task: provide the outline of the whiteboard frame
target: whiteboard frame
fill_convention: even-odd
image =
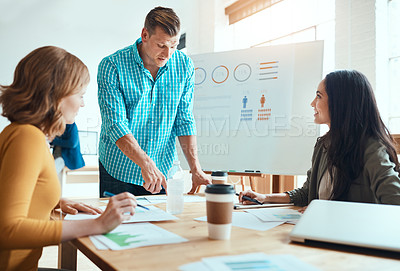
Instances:
[[[240,172],[251,170],[267,174],[290,175],[304,175],[311,166],[311,157],[315,143],[320,133],[319,125],[314,124],[313,110],[310,104],[314,98],[317,87],[322,78],[323,56],[323,40],[293,44],[295,51],[294,58],[293,90],[291,120],[291,129],[276,129],[268,135],[252,135],[248,136],[239,131],[235,136],[223,136],[209,131],[202,133],[202,128],[198,127],[197,141],[199,149],[198,155],[203,171],[222,170]],[[183,167],[189,169],[181,149],[177,143],[178,154]],[[273,46],[266,46],[234,51],[229,52],[235,54],[239,51],[263,50],[270,50]],[[217,148],[212,147],[205,151],[201,148],[206,145],[213,146],[228,146],[228,151],[217,151]],[[207,59],[213,58],[217,59],[221,53],[211,53],[202,55]],[[277,45],[283,48],[288,45]],[[194,94],[196,98],[196,87]],[[226,52],[222,53],[226,56]]]

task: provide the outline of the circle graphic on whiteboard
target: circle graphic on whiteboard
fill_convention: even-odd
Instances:
[[[212,79],[215,83],[219,84],[224,83],[227,79],[229,75],[229,71],[227,67],[223,65],[220,65],[215,68],[212,73]]]
[[[195,68],[195,85],[199,85],[203,83],[205,81],[206,77],[206,71],[202,68]]]
[[[237,81],[242,82],[248,80],[251,74],[251,68],[248,64],[244,63],[240,63],[234,70],[234,77]]]

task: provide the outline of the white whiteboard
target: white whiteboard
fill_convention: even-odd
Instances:
[[[204,54],[191,56],[194,62],[196,73],[194,97],[194,114],[196,121],[199,160],[204,170],[232,170],[241,172],[252,170],[271,174],[304,175],[311,165],[311,157],[314,145],[319,134],[319,127],[313,123],[313,110],[310,104],[314,97],[318,84],[322,78],[323,40],[312,42],[276,46],[260,47],[227,52]],[[180,150],[180,160],[185,161]]]

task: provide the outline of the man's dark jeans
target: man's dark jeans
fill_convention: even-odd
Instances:
[[[105,169],[101,162],[99,160],[99,167],[100,189],[100,197],[103,197],[104,190],[110,192],[114,194],[118,194],[124,192],[129,192],[136,196],[145,195],[153,195],[142,186],[137,185],[120,181],[111,176]],[[160,192],[159,194],[165,194],[165,192],[164,187]]]

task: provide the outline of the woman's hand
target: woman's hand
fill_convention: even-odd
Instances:
[[[101,209],[82,203],[62,198],[61,197],[59,204],[62,211],[63,212],[67,214],[71,214],[74,215],[78,213],[79,212],[83,212],[91,214],[100,214],[104,212]]]
[[[309,206],[305,206],[303,207],[299,209],[298,208],[298,212],[302,213],[303,214],[307,208]]]
[[[106,209],[102,215],[95,219],[100,223],[102,227],[102,232],[104,233],[108,232],[112,230],[119,225],[125,220],[129,220],[130,216],[134,215],[137,204],[135,196],[128,192],[124,192],[114,196],[110,198]]]
[[[137,203],[135,198],[132,194],[125,192],[109,198],[109,202],[105,211],[103,212],[99,209],[80,203],[69,201],[64,199],[60,200],[60,206],[63,206],[64,212],[73,213],[79,210],[89,210],[96,211],[96,213],[102,213],[100,216],[94,219],[80,220],[63,220],[62,235],[61,241],[68,241],[82,236],[103,234],[109,232],[122,223],[123,220],[128,219],[134,214]]]
[[[246,196],[256,200],[262,203],[265,203],[266,201],[266,195],[265,195],[249,190],[241,192],[240,191],[239,198],[239,202],[241,202],[243,204],[255,204],[254,202],[250,201],[244,199],[243,196]]]

